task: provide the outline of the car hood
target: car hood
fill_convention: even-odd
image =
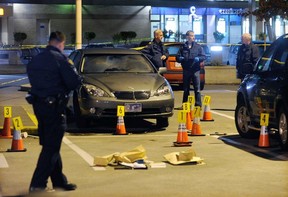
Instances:
[[[155,73],[137,73],[133,74],[129,73],[130,74],[124,73],[106,73],[102,74],[90,74],[83,76],[84,82],[85,83],[87,83],[95,85],[100,88],[108,90],[111,92],[118,91],[154,91],[158,89],[165,81],[165,79],[159,75]]]

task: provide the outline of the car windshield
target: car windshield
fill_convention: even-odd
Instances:
[[[146,60],[145,57],[140,54],[94,54],[90,55],[90,54],[84,56],[81,66],[81,72],[85,74],[100,73],[120,72],[143,73],[150,73],[155,72],[149,61]]]
[[[181,45],[173,45],[169,46],[166,46],[169,53],[169,55],[174,56],[176,56],[179,50]]]

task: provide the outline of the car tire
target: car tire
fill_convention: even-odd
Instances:
[[[156,127],[161,128],[168,127],[169,125],[168,117],[162,118],[164,117],[160,118],[157,118],[156,121]]]
[[[281,107],[277,115],[278,119],[278,136],[280,145],[282,150],[288,150],[288,141],[287,137],[288,123],[288,115],[287,110],[283,107]]]
[[[238,132],[241,137],[246,138],[256,138],[259,134],[260,133],[253,130],[248,127],[250,125],[250,121],[251,121],[249,113],[247,108],[244,103],[245,102],[239,102],[236,107],[235,112],[235,124]]]

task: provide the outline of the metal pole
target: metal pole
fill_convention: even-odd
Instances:
[[[82,0],[76,0],[76,38],[75,49],[81,49],[82,47]]]
[[[257,35],[256,22],[256,17],[252,15],[250,15],[249,18],[249,32],[252,36],[252,40],[256,40],[257,38],[256,39]],[[256,8],[256,4],[255,0],[250,0],[248,1],[249,5],[249,9],[250,11],[254,11]]]

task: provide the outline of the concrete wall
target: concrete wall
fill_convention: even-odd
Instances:
[[[205,83],[208,84],[240,84],[240,79],[237,79],[236,76],[236,67],[234,66],[209,66],[205,67]]]
[[[96,33],[96,39],[91,42],[103,42],[112,41],[112,36],[121,31],[135,31],[137,34],[137,38],[150,38],[150,22],[149,18],[150,6],[101,6],[85,5],[82,9],[83,18],[82,23],[83,34],[91,31]],[[24,32],[29,36],[24,42],[24,44],[47,44],[45,43],[39,43],[39,32],[37,24],[37,20],[44,19],[50,19],[49,28],[52,31],[58,30],[64,32],[67,36],[67,44],[69,44],[71,39],[71,33],[75,32],[75,5],[48,5],[14,4],[14,13],[12,17],[9,17],[8,24],[9,28],[9,36],[8,40],[9,44],[14,44],[13,32]],[[82,43],[86,43],[85,39]]]

